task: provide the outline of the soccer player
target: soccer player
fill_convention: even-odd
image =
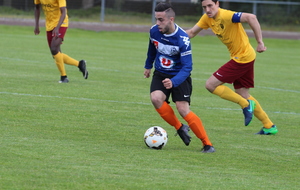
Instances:
[[[178,26],[174,21],[175,17],[175,13],[170,4],[166,3],[159,3],[155,8],[156,25],[152,26],[150,30],[150,37],[147,56],[144,73],[145,78],[149,78],[154,64],[155,68],[150,88],[150,98],[156,110],[163,119],[172,126],[173,126],[187,147],[190,143],[190,137],[188,133],[189,127],[201,141],[203,146],[202,151],[204,153],[210,153],[215,152],[215,150],[207,135],[201,120],[196,114],[191,111],[189,107],[192,90],[192,81],[190,76],[192,69],[192,59],[191,46],[189,38],[185,31]],[[182,124],[176,116],[168,100],[170,95],[172,95],[172,99],[179,113],[189,125]]]
[[[256,134],[267,135],[276,134],[278,131],[276,126],[269,118],[257,100],[249,94],[249,88],[254,88],[254,63],[256,58],[256,54],[241,23],[245,22],[249,24],[254,33],[257,43],[256,51],[260,53],[266,51],[267,48],[265,46],[262,38],[262,34],[259,22],[254,14],[230,11],[220,8],[218,0],[201,0],[202,7],[205,12],[195,26],[186,31],[191,39],[195,37],[201,30],[210,28],[216,35],[227,47],[230,53],[231,60],[230,60],[213,73],[206,83],[206,89],[212,93],[222,98],[239,104],[243,110],[245,121],[245,126],[249,125],[252,119],[253,115],[259,119],[263,123],[263,128]],[[235,91],[222,84],[227,83],[233,84]]]
[[[45,16],[46,33],[49,47],[52,55],[54,59],[61,76],[59,82],[60,83],[69,83],[66,72],[65,68],[64,63],[70,65],[77,66],[82,73],[84,78],[87,79],[88,77],[88,72],[86,68],[86,61],[84,60],[78,61],[61,52],[61,45],[67,30],[68,26],[68,18],[66,4],[66,0],[34,0],[35,8],[35,27],[34,32],[37,36],[40,32],[39,26],[40,10],[40,6],[43,9]]]

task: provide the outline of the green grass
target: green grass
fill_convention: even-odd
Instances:
[[[74,29],[69,29],[62,47],[63,52],[77,59],[87,59],[90,76],[88,80],[84,80],[76,67],[66,66],[67,73],[70,80],[69,84],[58,84],[59,73],[47,47],[44,31],[38,36],[33,35],[33,27],[6,26],[0,25],[0,68],[0,124],[1,136],[0,153],[0,187],[5,190],[26,189],[68,189],[72,190],[95,189],[115,190],[150,189],[236,189],[243,190],[254,189],[299,189],[299,163],[300,159],[299,140],[299,95],[300,91],[299,56],[300,41],[290,40],[264,39],[268,49],[264,54],[258,54],[255,71],[256,88],[251,91],[252,95],[258,99],[269,116],[278,127],[279,133],[275,136],[253,136],[263,125],[255,118],[249,127],[243,127],[243,117],[239,106],[211,94],[204,89],[205,80],[221,65],[229,59],[226,48],[213,36],[199,37],[192,39],[193,49],[194,69],[192,74],[194,87],[191,109],[202,118],[207,132],[217,151],[212,154],[200,154],[201,142],[192,134],[192,143],[187,148],[178,136],[174,137],[175,129],[164,122],[155,111],[149,100],[149,89],[150,79],[143,79],[143,67],[146,56],[148,41],[148,33],[110,32],[97,32]],[[162,150],[147,149],[143,141],[143,135],[146,129],[155,125],[159,125],[166,129],[169,135],[168,145]]]

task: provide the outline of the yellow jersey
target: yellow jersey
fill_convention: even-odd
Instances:
[[[226,45],[230,53],[230,57],[234,60],[239,63],[247,63],[252,61],[255,59],[256,55],[255,51],[251,45],[248,37],[241,23],[232,21],[234,14],[241,14],[243,13],[238,13],[220,8],[218,12],[215,19],[214,18],[210,18],[205,14],[201,17],[197,24],[200,28],[205,29],[211,28],[211,29],[221,41],[222,43]]]
[[[62,7],[66,7],[66,0],[34,0],[34,4],[41,4],[43,11],[45,15],[45,21],[46,31],[50,31],[54,29],[57,25],[59,21],[61,14],[60,8]],[[64,27],[68,27],[68,16],[67,14],[61,26]]]

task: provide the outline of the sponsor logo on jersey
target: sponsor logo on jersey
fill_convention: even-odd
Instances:
[[[174,61],[171,59],[161,55],[159,58],[161,66],[161,67],[166,68],[168,69],[173,67],[174,65]]]
[[[160,41],[153,40],[153,44],[154,44],[157,50],[158,51],[162,54],[169,55],[167,56],[172,56],[178,54],[179,52],[179,48],[178,46],[168,45],[158,42]]]

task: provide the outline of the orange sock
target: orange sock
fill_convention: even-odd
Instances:
[[[166,102],[164,102],[162,106],[160,108],[156,109],[156,110],[164,120],[172,126],[174,126],[177,131],[182,125],[182,124],[178,119],[175,114],[171,106]]]
[[[228,87],[223,85],[219,85],[213,92],[213,94],[220,96],[222,98],[227,100],[238,104],[243,108],[247,107],[249,104],[247,100],[232,90]]]
[[[271,128],[273,124],[274,125],[272,121],[271,121],[266,113],[262,108],[259,103],[254,97],[251,96],[247,99],[255,101],[256,105],[255,106],[254,113],[255,117],[259,119],[262,123],[265,128]]]
[[[189,126],[195,135],[202,141],[203,145],[208,145],[212,146],[212,144],[209,139],[207,135],[201,120],[196,114],[191,111],[184,117],[184,118],[187,122]]]
[[[70,57],[66,54],[62,53],[63,57],[63,60],[65,64],[77,66],[78,68],[79,64],[79,61],[76,60]]]
[[[65,69],[64,65],[63,56],[61,52],[58,52],[57,54],[53,56],[55,60],[57,67],[60,72],[61,76],[65,76],[67,75]]]

